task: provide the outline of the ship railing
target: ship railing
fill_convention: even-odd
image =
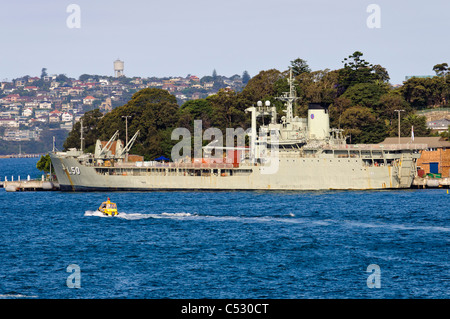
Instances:
[[[113,167],[120,168],[176,168],[183,169],[191,168],[220,169],[224,169],[237,167],[240,164],[234,163],[188,163],[184,162],[176,163],[172,162],[162,163],[153,163],[150,165],[145,165],[141,163],[137,162],[130,162],[126,163],[116,163]]]
[[[416,144],[408,143],[406,144],[355,144],[337,145],[333,145],[325,146],[324,149],[329,150],[421,150],[429,148],[427,144]]]

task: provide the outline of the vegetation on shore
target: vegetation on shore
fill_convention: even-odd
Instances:
[[[305,60],[297,59],[290,63],[295,76],[295,87],[298,98],[295,109],[295,115],[306,118],[308,102],[330,102],[330,126],[343,129],[349,143],[378,143],[390,136],[396,136],[398,129],[398,109],[404,110],[401,115],[401,136],[410,136],[413,125],[415,136],[430,136],[425,117],[416,115],[416,110],[448,106],[450,99],[450,71],[446,63],[434,65],[436,76],[429,78],[412,78],[404,82],[403,86],[395,88],[390,85],[388,71],[380,65],[374,65],[364,60],[362,52],[356,51],[342,61],[343,67],[337,70],[322,70],[312,71]],[[204,99],[191,100],[178,107],[176,98],[167,91],[153,88],[143,89],[134,94],[129,102],[103,116],[97,109],[86,113],[83,117],[85,130],[85,150],[93,153],[96,139],[108,140],[116,130],[120,130],[120,139],[125,140],[125,116],[131,116],[128,120],[129,137],[140,129],[140,135],[132,150],[133,153],[143,155],[147,161],[161,155],[170,157],[172,146],[179,141],[171,141],[171,131],[177,127],[187,127],[192,133],[194,120],[202,120],[202,128],[216,127],[222,129],[240,127],[247,129],[250,124],[250,118],[245,113],[245,109],[255,104],[259,100],[270,100],[282,116],[283,104],[275,98],[288,91],[288,72],[272,69],[261,72],[249,80],[241,92],[222,89],[215,94]],[[80,141],[80,123],[76,123],[64,144],[64,148],[79,147]]]

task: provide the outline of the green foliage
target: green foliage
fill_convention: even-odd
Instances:
[[[388,85],[381,85],[374,83],[357,83],[347,89],[341,97],[347,98],[351,101],[353,105],[358,105],[371,108],[375,110],[379,106],[379,102],[382,95],[388,93]]]
[[[401,115],[401,135],[406,136],[411,135],[411,126],[414,126],[415,136],[427,136],[431,133],[426,127],[425,117],[415,115],[416,109],[447,105],[450,98],[450,79],[447,75],[448,67],[444,64],[436,65],[434,70],[441,75],[429,79],[413,78],[406,81],[402,87],[395,89],[388,85],[389,75],[384,67],[364,61],[362,52],[356,51],[343,61],[344,67],[338,70],[323,70],[311,71],[305,61],[300,58],[290,62],[295,74],[294,85],[297,97],[295,113],[301,117],[306,117],[308,104],[312,102],[331,102],[329,109],[331,127],[343,128],[345,134],[351,137],[351,143],[378,143],[388,136],[397,136],[398,114],[395,110],[404,110]],[[176,98],[165,90],[150,88],[136,92],[127,103],[104,115],[97,110],[87,112],[83,117],[85,129],[85,150],[93,153],[96,139],[107,140],[119,129],[121,139],[125,141],[125,123],[124,116],[131,116],[128,121],[128,131],[130,137],[139,129],[140,135],[130,153],[144,155],[146,160],[151,160],[160,155],[170,157],[172,148],[178,141],[171,141],[171,133],[175,127],[187,127],[193,134],[194,128],[194,120],[201,120],[203,130],[212,127],[218,127],[225,135],[225,129],[240,127],[247,129],[250,124],[250,118],[244,110],[260,101],[270,100],[282,116],[283,103],[275,98],[288,91],[288,71],[281,72],[275,69],[260,72],[251,79],[246,71],[242,75],[244,83],[249,79],[242,92],[236,92],[226,89],[221,89],[215,94],[204,99],[188,101],[178,108]],[[65,149],[75,147],[80,148],[80,123],[76,123],[64,144]],[[213,75],[202,77],[201,83],[214,81],[218,89],[223,84],[221,78],[214,69]],[[85,74],[79,78],[85,80],[93,76]]]
[[[444,132],[443,132],[439,135],[446,140],[449,140],[450,138],[450,124],[448,127],[448,130]]]
[[[40,76],[42,80],[45,76],[49,75],[47,73],[47,68],[42,68],[41,72],[41,76]]]
[[[51,166],[53,171],[52,163],[51,162],[50,155],[48,154],[44,155],[46,156],[42,155],[39,161],[37,162],[36,167],[37,169],[46,173],[50,172],[50,170]]]
[[[211,119],[212,121],[212,126],[216,127],[220,129],[224,132],[226,128],[230,128],[236,126],[243,126],[245,119],[244,108],[239,104],[238,94],[233,91],[227,90],[219,90],[218,93],[207,98],[207,101],[211,104],[212,115]]]
[[[55,81],[57,82],[64,83],[71,83],[70,77],[69,79],[65,74],[60,74],[56,77]]]
[[[439,76],[446,76],[450,71],[450,70],[447,63],[440,63],[442,64],[437,64],[433,67],[433,71],[435,71],[436,75]]]
[[[247,84],[248,82],[251,78],[248,72],[246,70],[243,72],[242,79],[243,84]]]
[[[384,140],[387,136],[387,131],[383,121],[378,121],[377,119],[370,109],[366,107],[355,106],[349,108],[343,112],[340,122],[345,134],[350,135],[351,143],[378,143]]]
[[[414,77],[407,80],[401,88],[401,91],[405,99],[413,108],[418,110],[433,107],[442,107],[448,105],[450,98],[450,78],[448,77],[435,76],[431,78],[420,78]]]
[[[381,82],[386,83],[389,79],[388,73],[386,69],[379,65],[373,65],[363,59],[362,60],[363,53],[356,51],[353,54],[343,60],[342,63],[344,63],[344,68],[339,70],[339,84],[342,93],[350,87],[356,84]]]
[[[85,148],[87,152],[93,152],[95,145],[97,139],[108,140],[113,135],[116,130],[119,130],[121,139],[125,141],[126,133],[124,116],[132,116],[128,120],[128,132],[130,137],[138,130],[140,130],[140,135],[130,153],[136,152],[144,155],[146,159],[151,160],[161,155],[170,157],[171,149],[174,143],[170,138],[171,131],[175,128],[179,116],[179,112],[176,98],[165,90],[152,88],[148,88],[135,93],[127,104],[116,108],[112,111],[104,116],[98,109],[85,113],[83,117],[83,124],[85,128]],[[80,124],[78,121],[75,125],[64,145],[65,149],[73,147],[79,148],[80,142]]]
[[[191,100],[186,102],[181,106],[180,111],[180,116],[178,120],[178,127],[184,127],[188,128],[192,133],[193,131],[194,120],[202,120],[202,124],[203,128],[210,128],[212,121],[213,109],[210,100],[204,99],[199,99],[197,100]]]
[[[430,136],[431,130],[427,128],[426,123],[426,117],[424,116],[419,116],[415,114],[410,114],[406,116],[404,116],[402,120],[401,118],[401,123],[400,127],[401,131],[401,136],[411,136],[411,129],[413,126],[414,130],[414,135],[417,136]],[[398,131],[398,124],[396,124],[396,127]]]
[[[311,72],[311,70],[308,65],[306,60],[300,59],[302,58],[298,58],[292,61],[291,62],[291,68],[294,76],[297,76],[303,73],[307,73]]]
[[[103,114],[97,109],[87,112],[82,116],[84,131],[85,151],[90,152],[94,151],[95,144],[101,133],[99,126],[100,119],[103,117]],[[80,134],[81,122],[76,122],[63,145],[63,149],[67,150],[70,148],[80,148],[80,140],[81,136]]]
[[[303,101],[308,103],[313,102],[325,102],[332,103],[337,95],[337,75],[336,71],[331,71],[327,69],[311,72],[305,72],[299,75],[296,79],[299,83],[300,95]]]
[[[271,69],[266,71],[262,71],[250,80],[242,91],[240,96],[246,99],[252,103],[256,103],[256,101],[270,99],[275,94],[274,85],[279,79],[285,78],[284,77],[281,72],[275,69]]]

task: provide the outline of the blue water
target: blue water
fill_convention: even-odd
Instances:
[[[449,237],[450,233],[449,196],[442,190],[283,192],[217,192],[83,193],[37,192],[8,193],[0,189],[0,298],[284,298],[450,298]],[[0,176],[36,173],[34,166],[38,159],[0,159]],[[119,207],[119,217],[104,217],[94,212],[108,194]],[[381,271],[379,278],[381,288],[368,288],[367,280],[371,274],[366,271],[370,264],[377,264]],[[69,288],[67,266],[77,264],[80,270],[80,288]]]

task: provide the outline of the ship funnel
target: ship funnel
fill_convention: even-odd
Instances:
[[[330,133],[329,120],[328,108],[331,103],[310,103],[308,107],[308,126],[309,138],[312,139],[322,140],[328,138]]]

